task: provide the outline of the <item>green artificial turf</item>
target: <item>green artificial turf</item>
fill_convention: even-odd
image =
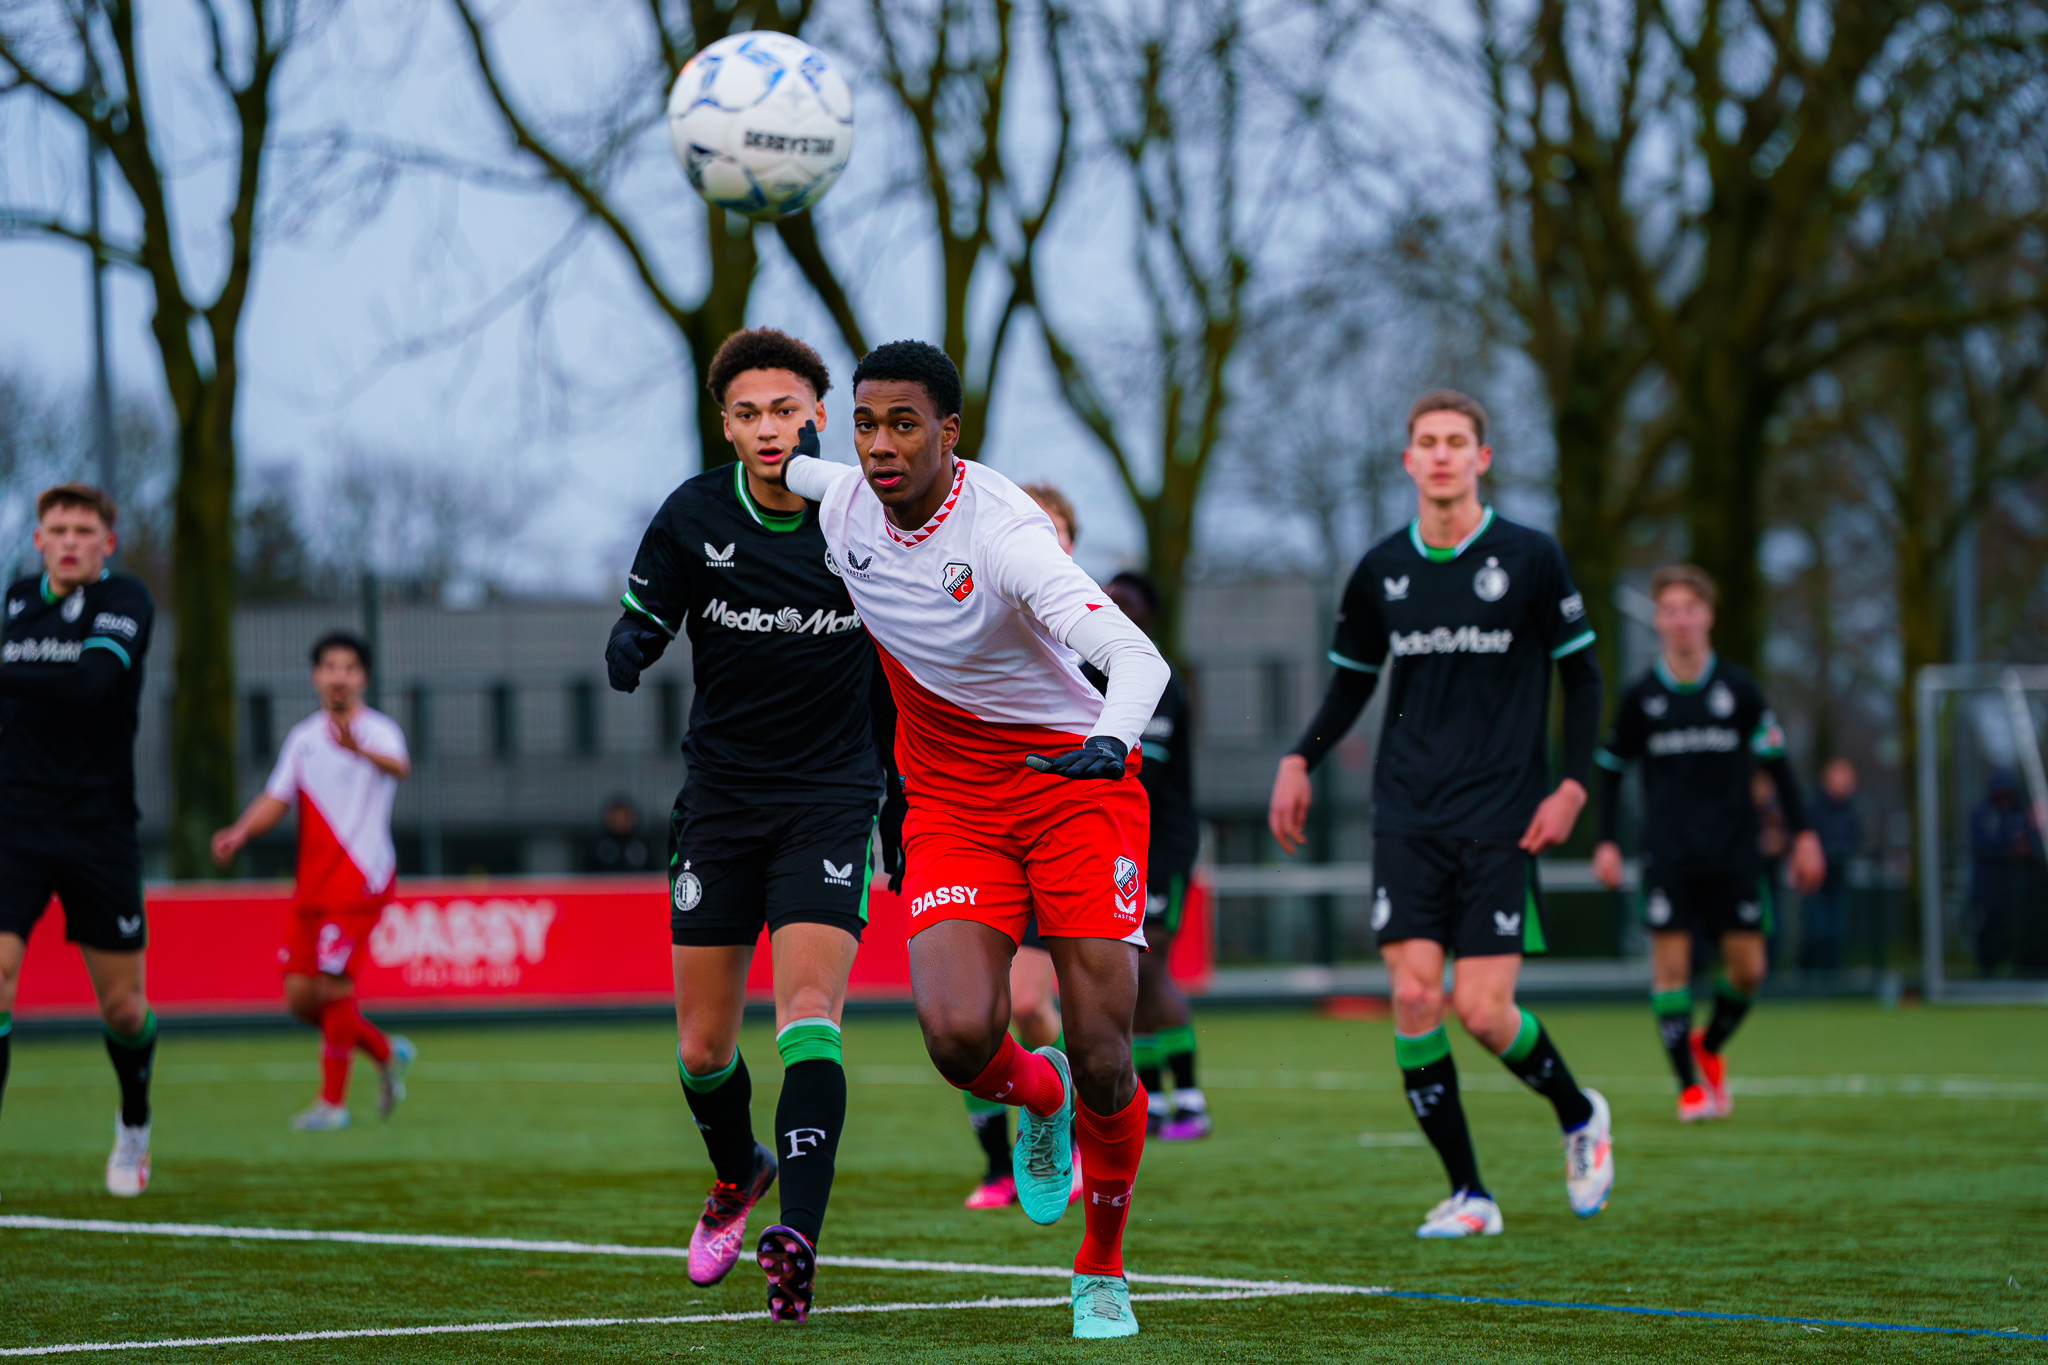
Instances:
[[[1198,1015],[1216,1136],[1147,1150],[1126,1245],[1131,1270],[1371,1285],[1406,1291],[2048,1333],[2048,1011],[1906,1009],[1764,1003],[1730,1049],[1739,1098],[1731,1122],[1680,1128],[1648,1008],[1554,1007],[1541,1016],[1583,1082],[1603,1088],[1615,1110],[1618,1183],[1609,1209],[1584,1223],[1569,1214],[1550,1110],[1461,1035],[1457,1055],[1483,1171],[1507,1218],[1503,1238],[1419,1243],[1412,1229],[1445,1190],[1435,1155],[1417,1141],[1391,1060],[1390,1025],[1290,1013]],[[285,1122],[314,1093],[313,1035],[182,1035],[167,1022],[159,1051],[152,1186],[141,1200],[113,1201],[100,1184],[116,1095],[98,1042],[18,1037],[0,1131],[0,1214],[682,1245],[710,1174],[673,1073],[672,1035],[659,1025],[421,1029],[412,1098],[389,1125],[376,1121],[370,1071],[358,1067],[353,1130],[300,1135]],[[1131,1342],[1073,1343],[1063,1307],[822,1315],[800,1330],[757,1321],[183,1348],[123,1354],[123,1360],[633,1360],[735,1353],[738,1360],[1469,1360],[2041,1359],[2048,1343],[1377,1297],[1309,1297],[1139,1303],[1143,1334]],[[524,1252],[273,1243],[0,1228],[0,1346],[759,1309],[762,1280],[748,1262],[710,1291],[689,1286],[680,1261]],[[1052,1266],[1068,1264],[1079,1237],[1079,1209],[1053,1228],[959,1206],[981,1163],[957,1095],[933,1075],[908,1018],[854,1018],[846,1030],[851,1106],[823,1253]],[[826,1267],[820,1274],[820,1306],[1061,1295],[1060,1280]],[[749,1025],[742,1042],[755,1078],[757,1132],[769,1129],[779,1073],[767,1028]]]

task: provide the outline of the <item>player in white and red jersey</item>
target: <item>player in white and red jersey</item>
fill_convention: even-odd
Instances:
[[[322,708],[287,732],[272,776],[234,824],[216,833],[211,844],[216,862],[225,867],[248,841],[273,829],[296,803],[299,809],[297,879],[285,943],[279,950],[287,1004],[294,1017],[321,1029],[323,1084],[319,1098],[292,1122],[303,1131],[328,1131],[348,1127],[351,1116],[345,1102],[353,1050],[360,1047],[380,1069],[379,1115],[387,1118],[405,1095],[404,1079],[416,1052],[407,1038],[388,1037],[361,1015],[350,976],[357,949],[366,943],[385,904],[391,899],[397,860],[389,823],[398,782],[411,775],[404,733],[393,719],[363,704],[371,661],[367,643],[345,632],[331,632],[314,643],[312,680]]]
[[[1079,1136],[1086,1226],[1071,1286],[1075,1337],[1129,1336],[1138,1330],[1123,1273],[1120,1242],[1144,1139],[1146,1098],[1131,1066],[1131,1033],[1143,932],[1148,811],[1134,749],[1169,675],[1154,645],[1059,547],[1049,517],[1004,476],[955,456],[962,387],[945,353],[922,342],[892,342],[866,355],[853,374],[858,469],[817,460],[815,432],[807,432],[785,474],[788,488],[817,502],[829,554],[878,649],[899,711],[896,753],[909,801],[904,836],[913,993],[930,1056],[945,1079],[982,1099],[1021,1105],[1013,1168],[1020,1203],[1035,1222],[1053,1223],[1067,1207],[1071,1176],[1070,1133]],[[1008,968],[1027,918],[1034,915],[1056,965],[1070,1058],[1054,1046],[1027,1052],[1009,1036]],[[1082,677],[1083,658],[1108,676],[1106,695]]]

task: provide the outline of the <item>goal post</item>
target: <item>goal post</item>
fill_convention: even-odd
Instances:
[[[2041,739],[2048,712],[2048,665],[1952,664],[1925,667],[1916,675],[1918,853],[1924,985],[1929,1000],[2048,1003],[2048,860],[2044,860],[2042,835],[2048,828],[2048,774],[2044,774]],[[1991,800],[1994,773],[2009,777],[2012,793],[2003,819],[2010,828],[2018,813],[2026,813],[2031,832],[1996,850],[1979,850],[1975,822]]]

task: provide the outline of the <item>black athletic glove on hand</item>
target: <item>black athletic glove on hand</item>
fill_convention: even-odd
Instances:
[[[1081,747],[1048,758],[1035,754],[1027,755],[1025,762],[1032,770],[1078,780],[1098,779],[1117,780],[1125,775],[1126,746],[1114,737],[1100,735],[1087,738]]]
[[[643,670],[660,659],[668,639],[629,613],[615,623],[606,650],[606,660],[610,686],[617,691],[630,693],[636,690]]]
[[[890,773],[885,775],[888,791],[878,816],[883,868],[889,877],[888,886],[891,892],[900,894],[907,864],[903,844],[903,832],[907,809],[907,796],[899,776]]]
[[[800,430],[794,449],[794,454],[816,458],[822,458],[820,444],[815,423],[807,420]]]

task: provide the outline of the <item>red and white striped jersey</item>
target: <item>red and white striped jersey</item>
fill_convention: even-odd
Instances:
[[[903,720],[898,730],[898,763],[917,792],[958,797],[981,807],[1011,794],[1044,794],[1046,779],[1023,767],[1023,754],[1072,749],[1097,725],[1105,699],[1081,674],[1079,656],[1063,642],[1092,612],[1116,610],[1103,590],[1060,549],[1048,515],[1010,480],[980,463],[958,460],[951,494],[929,523],[910,533],[895,528],[855,467],[817,462],[790,469],[792,490],[818,500],[829,564],[842,578],[864,624],[876,642]],[[1136,732],[1121,737],[1136,756]]]
[[[394,881],[396,860],[390,821],[398,783],[367,759],[342,748],[332,737],[329,714],[322,710],[302,720],[287,733],[265,791],[276,800],[298,805],[299,845],[295,898],[305,903],[342,904],[385,895]],[[362,749],[402,760],[409,754],[402,729],[390,716],[366,707],[357,712],[350,729]]]

